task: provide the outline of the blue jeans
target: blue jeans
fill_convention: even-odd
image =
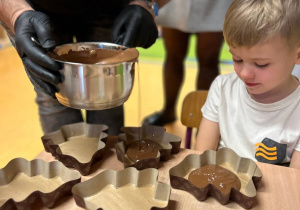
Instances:
[[[42,129],[44,133],[52,132],[58,130],[61,126],[74,123],[81,122],[83,121],[81,110],[74,109],[64,106],[54,99],[42,92],[36,90],[37,96],[35,101],[38,105],[39,116]],[[94,22],[90,24],[94,27],[87,28],[87,26],[91,26],[86,22],[82,28],[78,25],[74,28],[69,28],[64,24],[60,27],[58,27],[58,33],[55,34],[58,45],[66,43],[71,43],[73,40],[73,36],[76,36],[77,41],[98,41],[111,42],[111,28],[107,27],[105,28],[97,27]],[[86,111],[86,122],[90,124],[105,124],[109,126],[108,134],[113,135],[118,135],[120,132],[120,128],[124,126],[124,111],[123,105],[112,109],[93,111]],[[15,45],[15,38],[10,33],[8,35],[14,47]]]

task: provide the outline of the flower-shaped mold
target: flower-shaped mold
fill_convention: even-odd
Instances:
[[[81,123],[72,124],[63,126],[57,131],[50,133],[46,134],[41,137],[45,150],[49,152],[66,166],[71,167],[76,169],[83,175],[88,175],[90,172],[92,166],[96,161],[100,160],[104,152],[105,144],[108,135],[105,133],[108,129],[108,126],[104,125],[94,124]]]
[[[251,208],[257,203],[256,196],[258,187],[262,177],[262,173],[253,160],[246,158],[239,157],[234,151],[228,148],[222,148],[217,151],[208,150],[200,155],[196,154],[192,154],[185,157],[183,161],[169,170],[171,186],[176,189],[184,190],[192,194],[197,199],[200,201],[206,200],[207,195],[210,195],[223,205],[228,203],[230,198],[244,208],[247,209]],[[211,164],[220,166],[234,173],[241,181],[241,188],[239,191],[232,187],[229,194],[224,194],[215,186],[211,184],[206,185],[204,188],[199,188],[192,184],[188,179],[188,175],[194,170],[206,165]]]
[[[160,161],[164,161],[169,159],[171,154],[175,154],[179,152],[181,142],[181,138],[177,136],[170,133],[167,133],[165,128],[156,126],[149,125],[145,125],[141,127],[124,127],[120,130],[125,133],[119,135],[120,142],[116,144],[117,157],[119,161],[123,162],[125,168],[128,167],[134,167],[140,170],[148,168],[158,168]],[[159,151],[156,158],[152,158],[142,159],[135,162],[130,159],[126,153],[129,144],[139,141],[144,140],[151,141],[158,146]]]
[[[47,208],[51,208],[63,197],[71,194],[71,190],[74,185],[80,182],[81,175],[78,171],[71,170],[66,167],[59,161],[47,162],[37,159],[31,161],[21,158],[12,159],[3,169],[0,169],[0,210],[15,209],[21,210],[22,209],[30,209],[37,203],[41,201]]]
[[[160,208],[164,208],[168,206],[171,188],[170,185],[163,183],[157,181],[158,174],[158,170],[153,168],[140,171],[132,167],[120,171],[106,170],[100,173],[94,177],[84,182],[78,184],[73,187],[72,192],[77,205],[86,209],[102,209],[109,210],[122,209],[126,210],[129,209],[133,210],[146,209],[150,209],[153,207]]]

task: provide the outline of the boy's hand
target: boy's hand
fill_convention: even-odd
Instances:
[[[56,85],[61,81],[59,74],[60,65],[50,58],[46,53],[49,50],[53,49],[56,45],[52,34],[53,32],[53,27],[51,22],[48,16],[43,13],[35,11],[26,11],[17,18],[15,25],[15,36],[16,48],[18,53],[22,60],[25,67],[26,72],[30,80],[36,89],[40,90],[44,92],[54,98],[57,91]],[[37,40],[40,44],[33,42],[32,37],[36,37]]]
[[[137,5],[129,5],[124,9],[116,19],[114,24],[113,31],[113,41],[118,44],[130,47],[140,47],[147,48],[154,44],[158,36],[158,31],[152,15],[148,11],[142,7]]]

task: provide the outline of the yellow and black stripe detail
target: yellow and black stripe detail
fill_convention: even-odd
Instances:
[[[259,147],[260,146],[264,148],[266,150],[272,151],[276,151],[277,150],[276,146],[272,147],[267,147],[265,144],[261,143],[257,143],[256,142],[255,147]]]
[[[256,148],[256,152],[255,156],[257,157],[260,156],[266,159],[267,160],[277,160],[277,148],[276,146],[272,147],[268,147],[264,144],[262,143],[258,143],[254,145],[256,146],[254,147],[259,147],[257,148]]]
[[[266,137],[260,142],[255,144],[255,148],[256,152],[255,155],[255,159],[259,161],[260,162],[275,164],[279,164],[283,162],[286,158],[287,144],[283,144]]]
[[[277,160],[277,156],[273,157],[269,157],[260,152],[258,152],[257,154],[256,152],[256,157],[261,156],[268,160]]]

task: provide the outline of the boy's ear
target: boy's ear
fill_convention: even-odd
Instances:
[[[297,55],[296,64],[299,65],[300,65],[300,45],[297,49]]]

